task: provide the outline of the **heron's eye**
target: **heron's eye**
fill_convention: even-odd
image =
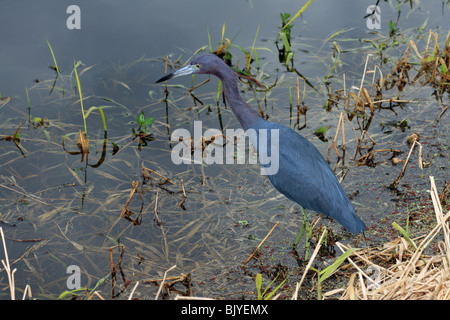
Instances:
[[[201,69],[202,65],[200,64],[196,64],[196,67],[199,69]]]

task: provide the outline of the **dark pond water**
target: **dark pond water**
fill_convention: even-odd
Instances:
[[[248,51],[253,47],[259,59],[252,62],[251,74],[266,86],[267,90],[246,84],[241,84],[242,96],[272,121],[298,128],[303,126],[304,115],[297,116],[297,81],[307,109],[306,126],[300,132],[312,142],[325,157],[334,138],[341,112],[347,110],[344,92],[358,94],[367,61],[363,85],[369,92],[375,70],[375,80],[388,76],[413,40],[420,54],[425,52],[430,30],[434,33],[442,53],[450,26],[449,1],[380,1],[380,29],[368,29],[366,20],[367,9],[374,1],[314,1],[291,27],[293,62],[287,67],[279,58],[282,42],[276,41],[281,23],[280,13],[295,14],[302,5],[297,1],[94,1],[79,4],[81,29],[69,29],[66,24],[71,15],[65,11],[72,3],[65,1],[11,1],[3,5],[0,14],[0,95],[0,138],[14,135],[20,125],[20,149],[9,139],[0,140],[0,218],[10,262],[15,269],[16,291],[20,298],[26,285],[30,285],[34,299],[54,299],[70,288],[68,266],[78,266],[81,273],[80,286],[95,289],[105,298],[127,298],[135,284],[139,281],[134,297],[153,300],[159,288],[149,280],[162,279],[165,271],[176,265],[167,277],[178,277],[190,273],[190,295],[218,298],[256,298],[254,277],[257,272],[264,274],[264,286],[277,274],[289,275],[289,280],[280,292],[288,298],[304,270],[304,238],[295,256],[290,246],[302,224],[298,206],[277,192],[260,172],[258,165],[175,165],[171,159],[171,133],[179,127],[193,132],[193,121],[202,121],[203,128],[239,128],[239,123],[217,94],[218,82],[215,78],[194,91],[195,97],[186,93],[192,84],[192,77],[174,79],[168,83],[169,94],[165,102],[165,86],[153,83],[164,74],[166,57],[170,56],[168,68],[179,67],[200,49],[209,51],[208,31],[213,51],[219,44],[225,27],[224,37],[232,40],[232,63],[241,69],[245,64],[244,50]],[[346,159],[344,163],[331,151],[330,164],[343,179],[342,185],[368,227],[366,245],[376,245],[397,236],[392,221],[405,227],[407,216],[411,217],[410,229],[418,235],[432,227],[434,220],[428,192],[430,175],[435,177],[439,192],[448,184],[448,112],[440,115],[449,101],[449,88],[444,86],[439,91],[430,83],[422,85],[427,76],[412,83],[420,68],[420,60],[411,47],[409,78],[404,88],[382,88],[382,100],[397,99],[403,103],[382,102],[371,118],[357,117],[345,122]],[[86,120],[90,154],[83,158],[77,145],[77,134],[84,126],[74,71],[75,62],[80,81],[85,112],[93,106],[103,108],[107,130],[106,140],[100,113],[95,108]],[[419,135],[426,168],[419,168],[416,150],[396,191],[387,188],[400,175],[403,163],[394,166],[390,158],[405,159],[410,149],[406,140],[413,132]],[[362,127],[366,127],[377,151],[366,166],[355,161],[368,153],[355,154]],[[155,118],[150,130],[151,138],[141,143],[132,133],[138,130],[137,115]],[[339,241],[356,246],[358,237],[347,232],[335,222],[323,220]],[[277,227],[262,247],[258,260],[251,260],[243,271],[240,266],[278,221]],[[316,262],[320,269],[336,259],[331,246]],[[0,274],[1,298],[10,299],[6,272],[2,269]],[[322,126],[328,127],[326,144],[313,134]],[[311,281],[302,297],[315,298]],[[54,65],[48,42],[52,49],[61,74],[48,67]],[[152,178],[144,181],[142,167],[153,170]],[[188,287],[180,282],[173,287],[185,294]],[[340,133],[335,144],[341,154],[343,141]],[[133,182],[139,182],[136,192],[129,198]],[[195,76],[195,85],[209,77]],[[131,211],[120,217],[126,203]],[[430,37],[430,53],[436,41]],[[85,292],[77,292],[82,299],[87,297]],[[372,100],[380,100],[372,91]]]

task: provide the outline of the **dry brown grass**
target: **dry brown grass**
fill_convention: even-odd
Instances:
[[[435,300],[446,300],[450,298],[450,229],[449,225],[450,211],[444,215],[434,181],[434,177],[430,177],[431,187],[430,193],[433,203],[437,224],[430,233],[417,239],[408,239],[400,237],[379,247],[371,247],[356,250],[348,259],[351,265],[358,271],[351,274],[347,289],[338,289],[325,293],[324,298],[336,298],[336,294],[342,293],[339,299],[346,300]],[[432,244],[437,242],[439,253],[433,256],[424,254],[425,250]],[[345,245],[338,244],[343,252],[349,249]],[[386,266],[382,261],[391,261],[394,259],[394,263]],[[340,267],[345,269],[349,265]]]

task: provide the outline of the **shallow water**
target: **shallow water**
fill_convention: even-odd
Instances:
[[[169,84],[168,104],[163,101],[165,86],[153,83],[164,74],[166,56],[172,54],[171,61],[180,67],[199,47],[208,46],[208,29],[214,50],[220,41],[223,23],[226,37],[241,47],[251,48],[259,25],[255,44],[260,68],[252,64],[254,75],[271,90],[241,84],[242,94],[253,107],[258,108],[273,121],[294,127],[297,120],[296,86],[298,75],[279,62],[275,41],[281,24],[280,13],[300,10],[295,0],[276,5],[273,1],[183,2],[177,3],[103,2],[81,5],[81,30],[70,30],[66,28],[67,5],[40,0],[39,6],[33,2],[9,3],[0,13],[2,44],[0,48],[0,95],[13,98],[0,106],[0,135],[13,135],[21,122],[20,143],[24,156],[12,141],[0,141],[0,214],[10,262],[18,270],[15,274],[18,297],[27,283],[31,286],[34,299],[55,299],[68,288],[68,265],[80,266],[82,287],[96,288],[104,298],[127,298],[136,281],[140,282],[135,294],[139,299],[154,298],[159,287],[147,281],[162,278],[166,270],[176,265],[167,277],[190,273],[191,295],[219,298],[256,298],[254,276],[258,272],[263,273],[265,281],[282,272],[290,276],[282,297],[289,296],[303,272],[304,256],[303,239],[297,257],[290,247],[303,222],[297,206],[279,194],[265,177],[259,176],[259,165],[175,165],[171,160],[170,134],[177,128],[193,129],[193,121],[201,120],[204,128],[239,128],[239,124],[220,96],[217,104],[218,81],[214,79],[194,92],[196,99],[186,93],[192,82],[191,77],[174,79]],[[307,126],[299,132],[311,141],[325,157],[336,132],[339,116],[345,105],[342,99],[328,113],[324,107],[328,98],[324,79],[333,68],[336,42],[342,54],[330,80],[332,93],[342,90],[352,91],[357,95],[368,54],[368,71],[378,65],[384,75],[389,74],[412,39],[422,53],[425,49],[429,30],[436,32],[442,49],[449,29],[449,3],[435,1],[430,9],[421,2],[402,4],[398,13],[396,4],[381,2],[381,30],[369,30],[364,19],[368,3],[349,1],[313,3],[293,24],[291,45],[294,53],[294,68],[315,87],[306,86]],[[435,176],[439,192],[448,180],[448,112],[436,121],[448,101],[448,91],[436,100],[431,85],[407,84],[404,90],[383,90],[383,97],[411,101],[389,109],[377,109],[367,131],[376,144],[375,150],[394,149],[402,151],[398,158],[405,159],[409,150],[406,140],[413,132],[418,133],[423,147],[423,158],[431,164],[422,171],[418,166],[418,155],[415,151],[396,192],[387,188],[401,172],[402,164],[394,166],[390,160],[392,152],[376,153],[373,166],[358,166],[355,162],[356,139],[350,124],[345,122],[346,157],[344,171],[340,161],[336,174],[347,173],[341,184],[369,229],[366,233],[367,245],[376,245],[397,236],[392,221],[405,225],[408,214],[415,218],[410,230],[419,233],[430,227],[434,220],[428,192],[430,175]],[[75,133],[84,128],[79,99],[72,72],[74,60],[83,62],[78,68],[85,108],[103,106],[108,132],[104,149],[104,131],[98,111],[94,110],[87,119],[90,155],[82,162]],[[132,129],[137,129],[136,117],[142,112],[155,120],[151,128],[152,138],[145,146],[133,139]],[[334,222],[326,220],[322,223],[331,228],[339,241],[355,245],[356,236],[349,234]],[[251,260],[243,271],[240,266],[277,222],[277,226],[261,250],[258,260]],[[120,217],[132,189],[133,180],[141,183],[127,206],[133,212],[128,220]],[[46,39],[51,45],[61,72],[52,91],[56,73],[47,67],[54,64]],[[232,47],[233,63],[242,67],[246,59],[238,47]],[[145,183],[142,174],[143,165],[171,180],[171,184],[154,174]],[[334,260],[333,247],[316,261],[321,268]],[[389,21],[398,19],[397,46],[389,36]],[[313,134],[322,126],[328,126],[325,144]],[[48,118],[48,127],[30,123],[34,117]],[[377,47],[383,40],[388,44],[381,57]],[[330,162],[333,169],[338,160],[334,151],[330,153]],[[412,81],[420,66],[414,64],[409,73]],[[396,124],[406,119],[408,126],[403,132]],[[2,289],[8,286],[6,274],[2,269]],[[186,294],[187,287],[178,282],[174,287]],[[369,88],[372,75],[366,75],[365,87]],[[0,297],[9,300],[9,291],[3,290]],[[340,134],[336,144],[341,153],[342,139]],[[110,273],[113,266],[117,277],[113,283]],[[196,85],[208,76],[195,76]],[[113,155],[113,142],[121,148]],[[305,298],[315,298],[314,293],[305,293]],[[300,100],[304,83],[300,77]],[[412,61],[419,62],[411,51]],[[422,32],[417,29],[427,22]],[[351,125],[359,127],[355,118]],[[311,221],[316,214],[309,212]]]

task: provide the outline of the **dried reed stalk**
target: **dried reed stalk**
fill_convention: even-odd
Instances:
[[[277,222],[268,233],[265,237],[260,243],[257,247],[247,259],[242,265],[241,268],[243,268],[251,259],[254,256],[261,246],[266,240],[268,238],[275,228],[279,223],[280,222]]]
[[[348,259],[352,266],[356,268],[357,272],[351,275],[347,290],[334,290],[324,294],[324,298],[344,291],[340,299],[345,300],[351,300],[355,299],[366,300],[445,300],[450,298],[450,221],[450,211],[444,215],[439,199],[433,176],[430,176],[431,190],[430,192],[436,217],[437,224],[427,235],[417,242],[416,248],[403,238],[399,238],[380,247],[365,248],[356,250]],[[424,251],[435,239],[440,234],[443,239],[438,241],[439,254],[432,256],[424,255]],[[374,259],[388,260],[395,256],[396,262],[387,269],[375,264]],[[357,263],[362,262],[368,266],[364,272]],[[337,245],[343,252],[349,248],[341,244]],[[376,271],[370,275],[369,271]]]

